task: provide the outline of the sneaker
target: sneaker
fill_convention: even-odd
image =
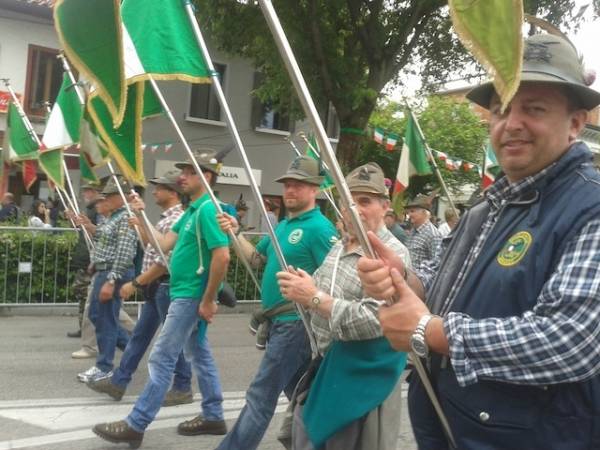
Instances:
[[[95,351],[84,348],[81,349],[72,353],[71,357],[74,359],[83,359],[94,358],[97,356],[97,352]]]
[[[106,379],[110,380],[113,374],[113,370],[106,372],[100,370],[89,378],[86,382],[87,383],[97,381],[101,381]]]
[[[216,421],[212,421],[204,420],[203,415],[198,415],[194,419],[180,423],[177,429],[178,434],[186,436],[205,435],[225,435],[227,432],[227,427],[224,420]]]
[[[256,310],[252,313],[249,325],[249,330],[252,335],[256,335],[257,332],[261,324],[264,320],[262,308],[258,310]]]
[[[168,391],[162,404],[162,406],[166,407],[179,405],[193,403],[193,394],[191,390],[187,391],[181,391],[173,389]]]
[[[125,420],[120,421],[100,424],[95,425],[92,430],[96,435],[103,439],[112,443],[125,443],[129,444],[130,448],[135,449],[139,448],[142,442],[144,434],[136,431],[129,426]]]
[[[112,398],[117,401],[121,400],[125,392],[125,388],[112,383],[112,378],[104,378],[100,379],[93,379],[87,382],[86,386],[95,391],[101,393],[106,393]]]
[[[94,366],[89,369],[83,372],[78,374],[77,377],[80,382],[86,383],[95,375],[100,372],[102,372],[100,369],[95,366]]]

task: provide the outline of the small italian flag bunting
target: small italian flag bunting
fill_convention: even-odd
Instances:
[[[384,132],[383,130],[379,128],[375,128],[374,131],[373,137],[374,141],[378,143],[378,144],[382,144],[384,139]]]
[[[399,136],[394,133],[389,133],[386,137],[386,150],[389,152],[393,151],[398,141],[398,137]]]

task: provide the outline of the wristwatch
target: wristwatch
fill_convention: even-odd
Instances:
[[[323,292],[319,290],[319,291],[316,292],[315,296],[312,297],[310,301],[310,308],[316,310],[321,303],[321,297],[323,294]]]
[[[429,352],[429,348],[426,342],[425,335],[425,331],[428,324],[431,319],[436,316],[429,314],[424,314],[420,319],[415,330],[410,338],[410,347],[413,352],[419,357],[424,358],[428,356]]]

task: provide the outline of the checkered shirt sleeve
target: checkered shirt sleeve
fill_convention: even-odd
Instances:
[[[363,252],[359,249],[341,256],[339,263],[333,291],[333,305],[330,319],[325,318],[317,313],[311,313],[311,326],[316,338],[319,353],[324,354],[334,340],[345,341],[370,339],[383,336],[378,318],[378,309],[381,302],[364,296],[356,267],[358,259],[362,256]],[[317,288],[330,295],[335,262],[344,245],[339,241],[330,251],[323,263],[313,275]],[[384,226],[377,234],[386,245],[393,249],[402,257],[406,264],[410,267],[410,256],[407,248],[395,238]]]
[[[425,262],[439,259],[441,248],[441,235],[435,226],[429,221],[428,221],[413,231],[410,236],[407,244],[414,267],[418,268]]]
[[[92,262],[96,264],[109,264],[111,267],[111,272],[114,273],[117,279],[121,278],[126,269],[132,267],[136,251],[137,242],[137,238],[134,230],[129,227],[127,214],[123,210],[116,212],[96,230],[96,248],[92,257]]]

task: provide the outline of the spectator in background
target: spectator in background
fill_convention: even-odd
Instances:
[[[385,214],[384,220],[387,228],[401,243],[405,245],[407,244],[408,236],[404,229],[398,224],[398,217],[393,209],[389,209]]]
[[[411,201],[406,206],[406,210],[412,224],[413,230],[409,237],[407,246],[409,249],[412,262],[414,267],[417,268],[425,261],[433,260],[439,257],[441,239],[439,231],[431,221],[430,204],[429,198],[425,195],[419,194]]]
[[[248,208],[247,203],[240,197],[235,206],[237,214],[239,226],[241,232],[246,231],[250,229],[247,224],[247,219],[246,219]]]
[[[454,229],[458,222],[458,217],[456,213],[453,209],[447,209],[444,213],[445,218],[445,222],[438,227],[438,230],[443,238],[446,236]]]
[[[4,195],[1,201],[2,208],[0,211],[0,222],[15,222],[18,218],[19,214],[19,210],[14,201],[14,195],[8,191]]]
[[[46,207],[46,205],[44,201],[37,199],[33,203],[30,215],[28,219],[28,226],[34,228],[51,228],[52,226],[50,223],[50,211]]]
[[[49,210],[50,216],[50,223],[52,227],[56,227],[57,223],[61,210],[59,203],[56,200],[52,199],[48,199],[46,203],[46,209]]]
[[[277,209],[275,204],[270,200],[264,198],[264,203],[269,221],[274,230],[278,224],[278,220],[275,214],[274,210]],[[264,233],[268,233],[268,228],[266,223],[262,217],[261,219],[261,229],[260,231]]]

